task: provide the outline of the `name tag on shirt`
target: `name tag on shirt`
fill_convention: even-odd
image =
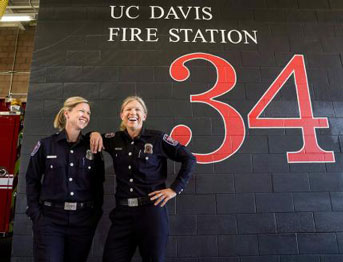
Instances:
[[[57,158],[57,155],[47,155],[47,157],[45,158],[49,159],[53,159]]]
[[[118,147],[116,147],[115,150],[122,150],[124,148]]]

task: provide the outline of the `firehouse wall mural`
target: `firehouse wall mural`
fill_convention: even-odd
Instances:
[[[32,261],[32,222],[26,217],[25,174],[30,154],[38,139],[56,132],[52,126],[53,119],[66,97],[77,95],[85,97],[92,102],[91,122],[86,131],[112,132],[118,130],[120,122],[119,115],[121,100],[130,95],[139,95],[146,101],[149,112],[145,126],[154,129],[163,130],[190,149],[197,158],[196,170],[186,189],[168,204],[170,219],[170,234],[167,251],[167,261],[222,261],[239,262],[262,261],[275,262],[298,261],[343,261],[343,153],[343,70],[342,66],[343,38],[343,2],[338,0],[297,0],[277,1],[273,0],[187,1],[119,1],[114,0],[88,1],[42,0],[36,33],[35,48],[25,123],[15,220],[12,261]],[[97,230],[88,261],[100,261],[107,232],[110,225],[108,214],[115,205],[115,177],[110,156],[105,153],[106,173],[104,213]],[[168,185],[174,181],[179,166],[171,162],[168,169]],[[140,261],[139,256],[135,256],[133,261]]]

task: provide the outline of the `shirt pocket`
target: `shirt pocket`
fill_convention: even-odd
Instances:
[[[132,157],[132,152],[129,156],[129,152],[127,152],[124,150],[116,150],[115,148],[113,155],[113,159],[115,167],[120,167],[126,165],[130,162],[130,159],[128,158]]]
[[[61,159],[56,158],[54,159],[46,159],[45,164],[45,171],[43,179],[42,177],[42,182],[43,186],[48,188],[52,190],[53,191],[59,191],[62,184],[63,185],[64,185],[64,181],[66,164],[62,163]]]
[[[45,174],[46,176],[50,174],[60,173],[63,169],[65,166],[66,165],[62,163],[62,161],[56,158],[54,159],[46,159],[45,164]]]
[[[147,181],[153,181],[158,180],[161,176],[161,170],[160,166],[161,162],[157,155],[153,154],[141,153],[138,157],[138,165],[140,173],[142,173]]]

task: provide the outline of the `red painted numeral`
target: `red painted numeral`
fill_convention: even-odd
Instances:
[[[232,90],[236,83],[236,74],[234,68],[225,60],[216,56],[204,53],[191,53],[178,58],[170,65],[170,74],[173,79],[177,81],[186,81],[190,75],[188,68],[184,64],[192,60],[200,59],[208,61],[216,68],[217,74],[217,80],[211,89],[203,93],[190,96],[190,102],[199,103],[204,103],[214,108],[220,115],[224,123],[225,135],[222,143],[218,149],[206,154],[195,153],[198,163],[206,164],[223,161],[235,153],[239,149],[243,142],[245,137],[245,128],[243,120],[241,116],[234,108],[227,104],[214,99]],[[171,136],[182,144],[187,145],[193,136],[190,128],[184,125],[180,125],[173,128]]]
[[[318,162],[322,163],[329,162],[335,162],[334,152],[330,151],[325,151],[317,144],[316,128],[327,128],[329,127],[327,118],[315,118],[313,114],[305,65],[303,55],[294,55],[293,57],[280,74],[250,112],[248,115],[249,128],[302,128],[303,146],[298,152],[287,152],[287,159],[289,163],[307,163]],[[295,84],[298,101],[298,105],[300,114],[299,118],[260,118],[261,114],[277,94],[292,74],[294,75]]]

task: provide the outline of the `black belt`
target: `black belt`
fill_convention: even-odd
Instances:
[[[51,207],[62,208],[65,210],[71,210],[73,211],[81,209],[88,207],[92,208],[93,206],[94,208],[94,203],[93,201],[83,202],[56,202],[44,201],[41,203],[45,206]]]
[[[154,203],[155,202],[151,201],[149,197],[139,197],[137,198],[133,198],[121,199],[117,199],[117,204],[123,206],[135,207],[140,206],[149,205]]]

